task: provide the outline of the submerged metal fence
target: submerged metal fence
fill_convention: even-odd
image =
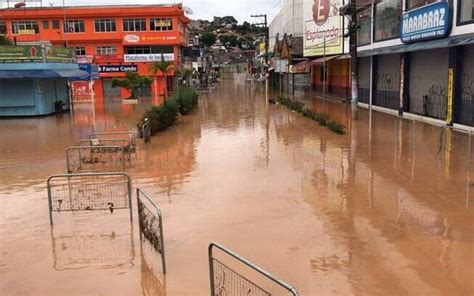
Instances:
[[[100,133],[94,133],[89,135],[89,139],[97,139],[101,140],[110,139],[125,139],[129,141],[130,143],[130,149],[129,153],[135,153],[136,151],[136,141],[137,133],[135,132],[102,132]]]
[[[52,212],[75,211],[108,210],[112,212],[117,209],[130,209],[130,220],[133,220],[131,197],[131,179],[126,173],[86,173],[84,174],[69,174],[55,175],[48,178],[47,184],[49,211],[51,226],[53,222]]]
[[[105,172],[125,172],[125,156],[124,149],[119,146],[79,146],[77,147],[71,147],[66,150],[67,166],[67,173],[82,173]]]
[[[80,235],[76,234],[66,235],[56,237],[52,232],[52,240],[53,266],[55,270],[70,270],[87,268],[92,267],[111,268],[127,266],[132,266],[135,255],[135,250],[133,242],[133,232],[126,234],[106,233],[102,233],[98,235]]]
[[[161,211],[154,201],[151,199],[149,195],[139,188],[137,188],[137,202],[139,226],[140,237],[140,241],[147,240],[156,252],[161,255],[163,273],[166,273],[165,248],[164,245],[163,226],[162,217]]]
[[[266,278],[270,282],[279,286],[285,290],[291,295],[299,295],[296,289],[279,279],[273,275],[250,262],[249,261],[221,245],[215,243],[211,243],[208,248],[208,253],[210,276],[211,296],[238,296],[242,295],[249,296],[261,296],[271,295],[271,292],[267,291],[263,288],[214,257],[213,250],[215,247],[255,272]]]

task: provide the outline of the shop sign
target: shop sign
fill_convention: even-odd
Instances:
[[[304,74],[308,73],[306,65],[300,66],[290,65],[290,69],[289,72],[293,74]]]
[[[47,46],[46,49],[46,60],[49,62],[72,63],[76,62],[75,50],[72,48]]]
[[[98,67],[94,65],[85,63],[83,64],[79,64],[79,69],[88,73],[91,75],[90,79],[94,80],[98,80],[99,78],[99,76]]]
[[[163,57],[165,61],[174,61],[174,54],[172,53],[168,53],[164,54],[128,54],[124,55],[124,62],[128,63],[137,62],[157,62],[162,61],[162,57]]]
[[[343,6],[342,0],[304,0],[304,52],[304,56],[307,57],[327,55],[342,54],[343,52],[343,36],[344,32],[343,27],[343,18],[339,13],[337,7]]]
[[[0,46],[0,63],[12,63],[33,62],[42,62],[42,50],[40,46]]]
[[[21,30],[18,30],[18,34],[21,35],[32,35],[36,34],[35,30],[33,29],[25,29]]]
[[[124,37],[124,41],[130,43],[138,43],[140,41],[140,37],[136,35],[125,35]]]
[[[99,65],[98,68],[99,73],[117,73],[132,72],[136,72],[139,70],[138,69],[137,65]]]
[[[401,18],[400,36],[403,43],[408,43],[441,38],[446,37],[450,32],[451,27],[450,22],[449,4],[446,2],[436,2],[431,4],[408,11],[403,14]]]
[[[110,55],[95,55],[94,57],[94,61],[96,64],[105,63],[122,63],[123,61],[123,57],[122,55],[112,54]]]
[[[94,62],[93,61],[93,56],[91,55],[77,55],[76,58],[76,62],[80,64],[85,64]]]

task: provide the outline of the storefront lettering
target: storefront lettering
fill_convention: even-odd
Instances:
[[[444,37],[449,34],[449,8],[447,2],[438,2],[409,11],[402,15],[401,30],[401,40],[406,43],[424,40]]]
[[[325,30],[321,30],[317,29],[316,31],[306,31],[305,36],[305,37],[307,41],[313,41],[317,39],[322,39],[326,38],[327,40],[339,37],[340,35],[340,29],[334,26],[332,28]]]
[[[138,71],[138,67],[135,65],[111,65],[113,66],[107,65],[103,65],[98,67],[98,71],[101,73],[112,73],[131,72],[136,72]]]

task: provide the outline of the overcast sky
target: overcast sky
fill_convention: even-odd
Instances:
[[[66,6],[87,5],[99,5],[136,4],[152,4],[175,3],[182,3],[193,11],[192,19],[205,19],[212,20],[212,16],[220,16],[233,15],[241,24],[243,21],[256,22],[256,20],[250,18],[250,14],[269,14],[269,22],[284,2],[286,0],[185,0],[181,1],[177,0],[140,0],[136,1],[130,0],[64,0]],[[52,3],[56,6],[62,6],[62,0],[43,0],[43,6],[47,6]],[[22,0],[10,0],[10,3],[22,2]],[[28,2],[28,6],[35,6],[36,4]],[[4,2],[2,7],[7,7]],[[1,3],[7,0],[0,0]]]

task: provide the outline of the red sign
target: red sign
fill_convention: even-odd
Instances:
[[[316,24],[320,26],[324,25],[326,22],[329,16],[330,8],[329,1],[327,0],[314,0],[313,11],[313,18]]]
[[[86,97],[90,97],[91,93],[91,92],[88,81],[75,81],[72,83],[72,87],[73,97],[76,99]]]
[[[123,60],[123,55],[95,55],[94,58],[94,63],[98,64],[109,63],[123,63],[124,59]]]

